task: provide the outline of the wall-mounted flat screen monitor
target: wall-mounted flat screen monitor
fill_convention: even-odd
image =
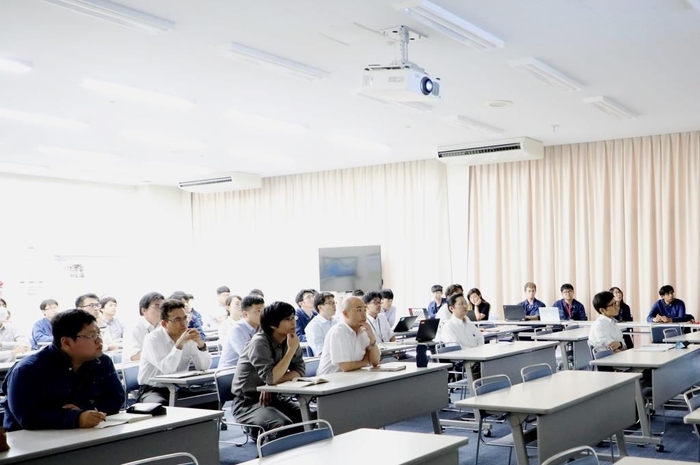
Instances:
[[[381,246],[364,246],[319,248],[319,257],[320,291],[348,292],[357,289],[361,289],[365,291],[380,290],[382,286],[381,257]]]

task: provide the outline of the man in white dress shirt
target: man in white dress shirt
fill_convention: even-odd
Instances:
[[[318,313],[308,324],[305,329],[306,338],[313,356],[320,357],[322,353],[324,343],[326,336],[333,325],[339,321],[334,318],[336,311],[336,304],[334,295],[329,292],[320,292],[315,296],[314,303],[315,308]]]
[[[141,317],[136,325],[131,327],[124,332],[123,351],[123,361],[138,361],[140,358],[144,340],[147,334],[155,330],[160,320],[160,308],[165,296],[157,292],[151,292],[142,297],[139,304],[139,313]]]
[[[0,306],[0,362],[15,362],[17,354],[23,353],[29,351],[30,345],[28,338],[21,335],[11,326],[6,323],[8,316],[8,311],[6,307]]]
[[[383,289],[381,292],[381,310],[387,319],[391,328],[394,328],[396,323],[396,308],[393,304],[394,295],[392,289]]]
[[[447,343],[456,343],[460,345],[462,349],[477,347],[484,344],[484,337],[475,324],[471,322],[467,316],[468,306],[465,298],[463,294],[452,294],[448,300],[448,308],[453,316],[443,325],[441,333],[441,341]]]
[[[613,293],[606,291],[594,295],[592,303],[599,316],[592,324],[589,336],[588,342],[591,347],[601,349],[610,348],[615,352],[619,352],[626,349],[622,332],[617,324],[616,318],[618,310],[615,306],[616,304]]]
[[[326,337],[317,374],[322,375],[343,371],[344,372],[356,370],[369,365],[378,366],[380,361],[380,354],[375,336],[366,318],[366,307],[362,299],[355,297],[349,297],[342,303],[342,319],[330,329]]]
[[[205,370],[210,367],[212,359],[199,332],[193,328],[187,329],[188,317],[184,309],[184,304],[181,300],[170,299],[163,302],[161,309],[161,319],[159,327],[145,337],[140,362],[138,380],[141,387],[139,393],[139,402],[155,402],[167,405],[169,398],[169,392],[167,387],[152,380],[155,375],[171,374],[188,370],[191,362],[197,370]]]
[[[396,338],[390,325],[386,317],[381,311],[381,293],[376,291],[371,291],[362,296],[367,309],[366,311],[367,321],[372,329],[378,342],[382,343],[395,341]]]

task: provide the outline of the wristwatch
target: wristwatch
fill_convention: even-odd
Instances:
[[[206,351],[207,351],[207,346],[205,343],[202,348],[198,347],[198,350],[203,352]]]

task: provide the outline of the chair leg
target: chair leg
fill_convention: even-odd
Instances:
[[[511,465],[512,455],[512,454],[514,447],[510,447],[509,450],[509,456],[508,465]]]
[[[480,445],[482,437],[481,438],[482,432],[482,426],[483,420],[481,419],[481,415],[479,415],[479,420],[477,434],[476,454],[475,461],[475,465],[478,465],[479,455]]]

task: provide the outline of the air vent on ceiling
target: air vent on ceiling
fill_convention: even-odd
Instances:
[[[521,138],[488,143],[464,144],[445,147],[439,147],[437,157],[440,161],[447,164],[464,165],[475,165],[534,160],[543,158],[544,152],[543,143],[527,138]]]

